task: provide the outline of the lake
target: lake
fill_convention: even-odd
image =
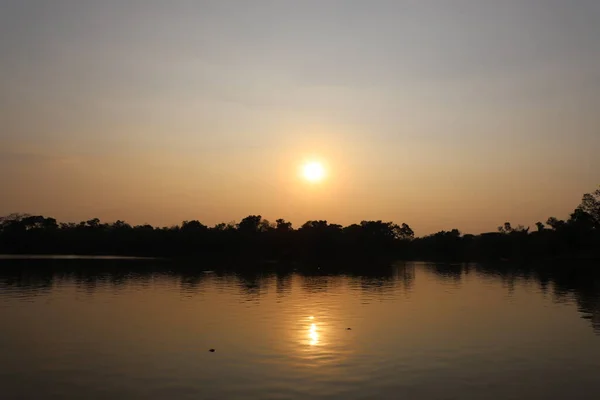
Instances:
[[[0,263],[0,398],[5,399],[461,399],[600,399],[600,286],[598,279],[578,273],[541,274],[528,269],[505,266],[498,268],[474,264],[452,265],[402,262],[387,270],[370,274],[232,273],[157,267],[150,260],[97,260],[90,266],[90,261],[72,259],[37,266],[36,260],[20,261],[16,268],[9,259]]]

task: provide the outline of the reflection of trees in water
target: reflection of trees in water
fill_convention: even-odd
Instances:
[[[415,275],[413,263],[398,263],[387,268],[378,268],[368,273],[356,273],[347,275],[348,284],[351,289],[358,291],[365,296],[365,300],[389,299],[396,296],[401,292],[408,296],[413,288]]]
[[[550,278],[544,275],[540,275],[538,278],[538,282],[539,284],[540,290],[544,295],[548,294],[549,288],[552,283]]]
[[[367,299],[380,299],[393,295],[397,294],[397,280],[390,276],[382,277],[374,277],[368,276],[366,277],[359,277],[353,278],[353,282],[351,282],[351,287],[359,289],[362,295],[366,296]]]
[[[339,279],[333,276],[321,275],[304,275],[301,279],[301,287],[304,292],[310,294],[326,293],[332,289],[340,286]]]
[[[515,293],[516,286],[519,282],[524,283],[529,281],[532,279],[531,272],[526,269],[516,269],[509,265],[497,264],[474,264],[471,269],[475,272],[479,279],[486,281],[499,281],[504,289],[505,287],[510,297]]]
[[[251,301],[258,302],[262,293],[267,291],[268,283],[269,276],[261,273],[241,273],[237,274],[238,282],[238,287],[241,293],[246,299],[246,301]]]
[[[579,310],[582,314],[582,318],[589,320],[595,332],[600,335],[600,298],[596,295],[593,296],[577,295],[577,299]]]
[[[181,292],[189,294],[194,294],[200,292],[203,285],[206,281],[209,274],[203,273],[205,272],[199,273],[183,272],[179,274],[179,279]]]
[[[72,272],[62,273],[60,279],[55,274],[55,280],[61,279],[61,280],[74,282],[77,288],[85,291],[91,295],[100,288],[104,289],[109,288],[119,291],[124,289],[133,282],[136,286],[149,287],[154,277],[154,273],[147,272],[133,273],[126,273],[118,271],[111,271],[107,272],[101,271],[74,271]]]
[[[413,291],[415,279],[415,263],[406,263],[402,262],[395,265],[392,270],[392,275],[397,282],[401,285],[405,295],[409,295]]]
[[[71,275],[71,280],[75,282],[77,289],[85,292],[91,295],[96,291],[99,282],[102,283],[104,278],[99,276],[90,276],[84,277],[75,275]]]
[[[50,292],[53,286],[60,286],[71,285],[92,295],[99,288],[111,288],[120,290],[133,282],[142,287],[150,285],[156,274],[164,275],[164,272],[158,272],[157,266],[152,264],[135,264],[136,268],[131,268],[133,264],[127,264],[127,269],[123,263],[116,260],[49,260],[42,259],[38,260],[16,260],[0,263],[0,287],[8,287],[12,286],[28,290],[32,290],[44,288],[46,293]]]
[[[448,280],[452,281],[458,285],[461,281],[463,273],[466,267],[466,264],[460,264],[452,263],[454,264],[444,263],[427,263],[426,268],[434,273],[435,275],[444,280]]]
[[[292,275],[288,273],[289,274],[279,273],[275,273],[275,279],[276,291],[277,297],[281,299],[287,295],[291,294],[292,286]]]
[[[121,272],[117,272],[110,274],[107,276],[107,280],[110,284],[111,286],[119,288],[124,287],[127,283],[128,282],[136,278],[134,278],[129,274]],[[144,279],[144,276],[142,275],[136,281],[141,283],[139,279]]]
[[[148,286],[158,279],[169,279],[179,283],[181,291],[187,293],[198,293],[205,284],[219,290],[237,290],[248,301],[258,302],[263,294],[271,289],[275,290],[278,301],[284,301],[286,296],[290,295],[295,284],[306,294],[319,294],[334,290],[348,283],[351,288],[371,297],[385,298],[395,294],[400,288],[408,296],[415,286],[415,263],[400,263],[386,269],[378,269],[369,273],[348,273],[341,275],[298,274],[292,271],[239,273],[218,272],[207,274],[199,270],[160,272],[152,265],[139,265],[134,272],[126,272],[122,264],[102,263],[53,264],[34,268],[6,268],[6,264],[0,266],[0,289],[12,290],[19,295],[37,296],[49,294],[53,288],[71,285],[92,295],[98,288],[112,288],[116,290],[126,290],[131,284]],[[589,320],[595,332],[600,334],[600,269],[576,265],[557,265],[527,266],[504,263],[500,264],[426,264],[426,268],[444,281],[460,282],[464,276],[474,273],[481,279],[500,281],[511,294],[516,285],[530,282],[536,284],[542,293],[550,294],[555,302],[576,302],[582,318]]]
[[[577,305],[582,318],[591,321],[592,327],[596,333],[600,335],[600,271],[594,266],[587,266],[577,265],[571,266],[550,264],[541,266],[531,265],[519,265],[503,263],[504,264],[475,264],[473,268],[482,279],[496,279],[501,281],[511,296],[517,284],[533,282],[537,285],[542,293],[547,294],[550,288],[553,301],[560,303],[569,303],[574,301]],[[435,267],[433,271],[439,271]]]
[[[553,285],[553,297],[558,300],[575,298],[579,311],[584,319],[589,320],[595,332],[600,335],[600,272],[593,266],[586,268],[587,267],[572,269],[557,270],[553,272],[540,274],[545,279],[550,280]]]
[[[14,272],[13,273],[2,271],[0,274],[0,289],[10,289],[21,292],[25,292],[30,296],[34,296],[50,294],[52,290],[54,282],[53,275],[51,272],[42,272],[33,274]]]

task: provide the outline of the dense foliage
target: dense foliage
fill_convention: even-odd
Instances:
[[[258,215],[248,216],[236,224],[220,224],[209,228],[198,221],[185,221],[179,226],[158,228],[148,225],[132,226],[122,221],[108,224],[95,219],[78,223],[58,223],[55,219],[39,216],[15,214],[0,218],[0,253],[17,254],[84,254],[89,255],[184,256],[286,260],[301,258],[325,258],[388,257],[408,259],[469,260],[500,259],[538,259],[564,257],[600,258],[600,189],[584,195],[581,203],[566,221],[550,217],[545,224],[538,222],[534,231],[521,226],[514,227],[508,222],[499,227],[498,231],[477,235],[463,234],[455,229],[417,238],[407,224],[398,225],[391,222],[367,221],[344,227],[324,221],[309,221],[297,229],[281,218],[273,224]]]

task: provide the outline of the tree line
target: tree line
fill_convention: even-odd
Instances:
[[[13,214],[0,218],[0,254],[50,254],[115,255],[169,257],[203,257],[223,259],[284,260],[307,259],[355,259],[363,257],[386,257],[399,259],[452,260],[456,261],[541,259],[565,257],[600,258],[600,190],[586,194],[566,221],[551,217],[545,223],[537,222],[534,228],[519,226],[513,227],[509,221],[498,227],[497,231],[477,235],[465,234],[456,229],[416,238],[409,224],[378,221],[365,221],[347,226],[329,223],[324,220],[309,221],[296,229],[289,222],[279,218],[273,223],[257,215],[251,215],[236,223],[223,223],[209,227],[196,220],[184,221],[179,225],[170,227],[154,227],[148,224],[133,226],[123,221],[103,224],[98,218],[76,223],[60,223],[54,218],[23,214]]]

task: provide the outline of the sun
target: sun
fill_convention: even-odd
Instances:
[[[302,170],[303,174],[303,177],[307,180],[311,182],[318,182],[322,180],[325,176],[325,170],[322,164],[318,162],[309,162],[304,165]]]

